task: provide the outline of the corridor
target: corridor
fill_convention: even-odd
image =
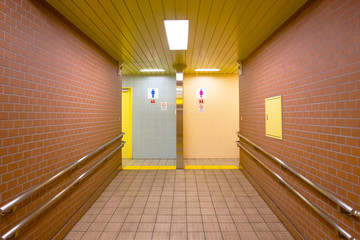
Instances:
[[[77,240],[108,239],[251,240],[360,240],[360,0],[0,0],[0,240]]]

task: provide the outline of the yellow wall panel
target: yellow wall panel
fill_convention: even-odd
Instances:
[[[282,140],[282,96],[274,96],[276,97],[266,98],[265,101],[265,114],[266,132],[266,136]]]
[[[239,128],[239,85],[238,74],[224,74],[200,75],[184,74],[184,113],[183,117],[184,125],[184,158],[190,159],[219,158],[239,158],[239,149],[235,143],[236,139],[236,133]],[[196,98],[196,88],[202,88],[206,89],[206,99],[204,99],[204,112],[199,111],[199,99]]]

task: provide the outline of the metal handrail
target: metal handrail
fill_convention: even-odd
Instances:
[[[122,133],[110,141],[96,149],[90,153],[78,160],[44,182],[39,184],[28,190],[21,195],[1,207],[0,208],[0,212],[1,216],[4,216],[12,212],[16,211],[16,207],[19,203],[32,196],[39,191],[49,185],[62,176],[67,173],[74,170],[82,163],[88,160],[94,156],[95,155],[103,151],[109,146],[113,143],[121,139],[125,133],[123,131]]]
[[[242,149],[261,165],[263,167],[275,177],[291,191],[297,196],[312,209],[318,214],[327,222],[332,226],[334,227],[339,237],[344,237],[349,240],[357,240],[357,239],[347,232],[336,223],[327,215],[317,206],[311,202],[300,193],[287,182],[280,176],[263,163],[251,153],[243,146],[241,144],[238,140],[236,145]]]
[[[258,150],[262,152],[269,157],[278,163],[284,168],[286,169],[306,183],[322,194],[326,197],[331,200],[346,213],[353,216],[360,218],[360,211],[353,208],[342,201],[333,195],[322,187],[315,183],[314,183],[298,172],[292,168],[284,162],[278,158],[269,153],[265,150],[244,136],[239,132],[237,132],[238,137],[243,139],[247,142],[254,146],[256,150]]]
[[[92,167],[84,173],[82,174],[75,180],[69,185],[56,195],[52,198],[46,202],[34,211],[27,217],[20,222],[15,226],[3,235],[2,234],[1,240],[4,240],[14,238],[18,236],[20,231],[31,222],[37,218],[40,215],[57,201],[70,191],[72,187],[77,186],[78,186],[80,182],[93,172],[103,163],[109,159],[115,153],[121,148],[124,146],[125,142],[122,142],[120,146],[115,149]]]

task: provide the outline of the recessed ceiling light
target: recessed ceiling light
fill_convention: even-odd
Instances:
[[[141,69],[140,72],[163,72],[166,70],[164,69]]]
[[[195,69],[195,71],[200,71],[213,72],[220,71],[220,69]]]
[[[164,20],[165,28],[167,36],[169,46],[170,50],[187,50],[188,38],[189,20]]]
[[[176,80],[179,81],[183,81],[183,73],[182,72],[180,73],[176,73]]]

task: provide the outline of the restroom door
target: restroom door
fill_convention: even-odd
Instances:
[[[122,131],[126,133],[123,137],[123,141],[127,142],[126,143],[123,148],[122,151],[122,158],[125,159],[131,159],[132,157],[132,88],[122,88]]]

